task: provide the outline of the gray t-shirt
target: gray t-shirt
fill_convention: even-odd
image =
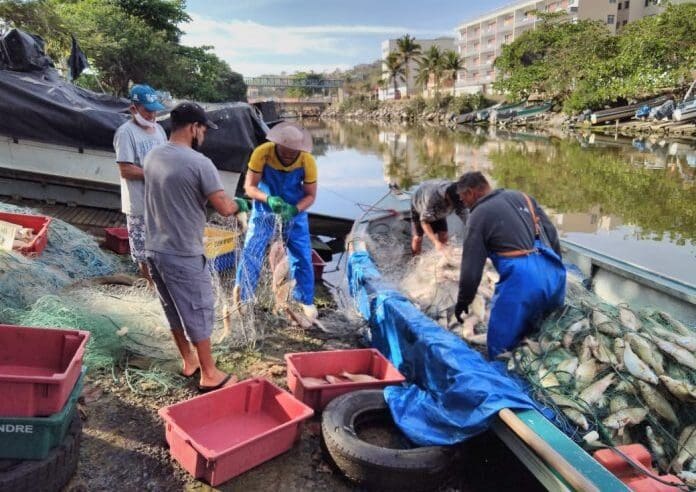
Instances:
[[[214,192],[224,189],[219,174],[212,161],[200,153],[188,147],[170,143],[153,148],[144,161],[145,185],[145,226],[146,234],[145,251],[184,256],[204,255],[203,237],[206,220],[206,209],[207,197]]]
[[[411,203],[411,207],[419,216],[420,220],[427,223],[431,223],[442,219],[446,219],[451,213],[455,213],[465,224],[467,219],[467,211],[463,205],[452,204],[447,201],[446,196],[447,188],[453,183],[445,180],[429,180],[422,183],[416,190],[412,196]]]
[[[132,119],[119,127],[115,134],[113,144],[116,154],[116,162],[130,163],[142,168],[145,156],[154,147],[167,141],[166,133],[158,123],[154,133],[147,132],[139,126]],[[122,212],[128,215],[142,216],[144,212],[143,197],[144,185],[142,180],[128,180],[121,178],[121,190]]]

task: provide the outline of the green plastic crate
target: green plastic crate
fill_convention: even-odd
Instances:
[[[37,460],[44,459],[52,449],[62,442],[70,426],[77,408],[77,401],[81,393],[87,368],[83,367],[82,372],[64,408],[59,412],[48,417],[38,417],[34,418],[24,417],[19,418],[5,417],[0,417],[0,459],[16,459]]]

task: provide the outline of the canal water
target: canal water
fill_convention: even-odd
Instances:
[[[345,122],[305,120],[301,123],[312,132],[319,171],[319,194],[312,211],[350,218],[356,218],[365,207],[384,195],[391,184],[407,190],[424,180],[436,178],[454,179],[465,171],[480,170],[498,187],[519,189],[535,197],[545,208],[556,224],[563,238],[599,252],[643,267],[692,285],[696,285],[696,140],[643,139],[597,134],[560,134],[552,136],[530,132],[514,132],[481,128],[458,130],[419,127],[409,128]]]

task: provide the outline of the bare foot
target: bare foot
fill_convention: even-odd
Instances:
[[[228,376],[228,374],[216,368],[212,374],[206,374],[201,371],[201,377],[199,383],[199,387],[213,387],[217,386],[225,380]],[[238,380],[234,375],[228,379],[230,380],[223,386],[226,386],[236,383]]]

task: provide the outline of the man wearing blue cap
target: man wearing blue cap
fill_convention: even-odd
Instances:
[[[167,142],[166,134],[161,126],[155,122],[156,113],[164,109],[155,90],[147,85],[134,85],[130,92],[131,105],[130,110],[132,118],[116,130],[113,143],[120,172],[122,211],[126,216],[131,256],[134,262],[138,264],[141,274],[151,283],[145,253],[144,196],[144,181],[143,164],[146,154],[154,147]]]

